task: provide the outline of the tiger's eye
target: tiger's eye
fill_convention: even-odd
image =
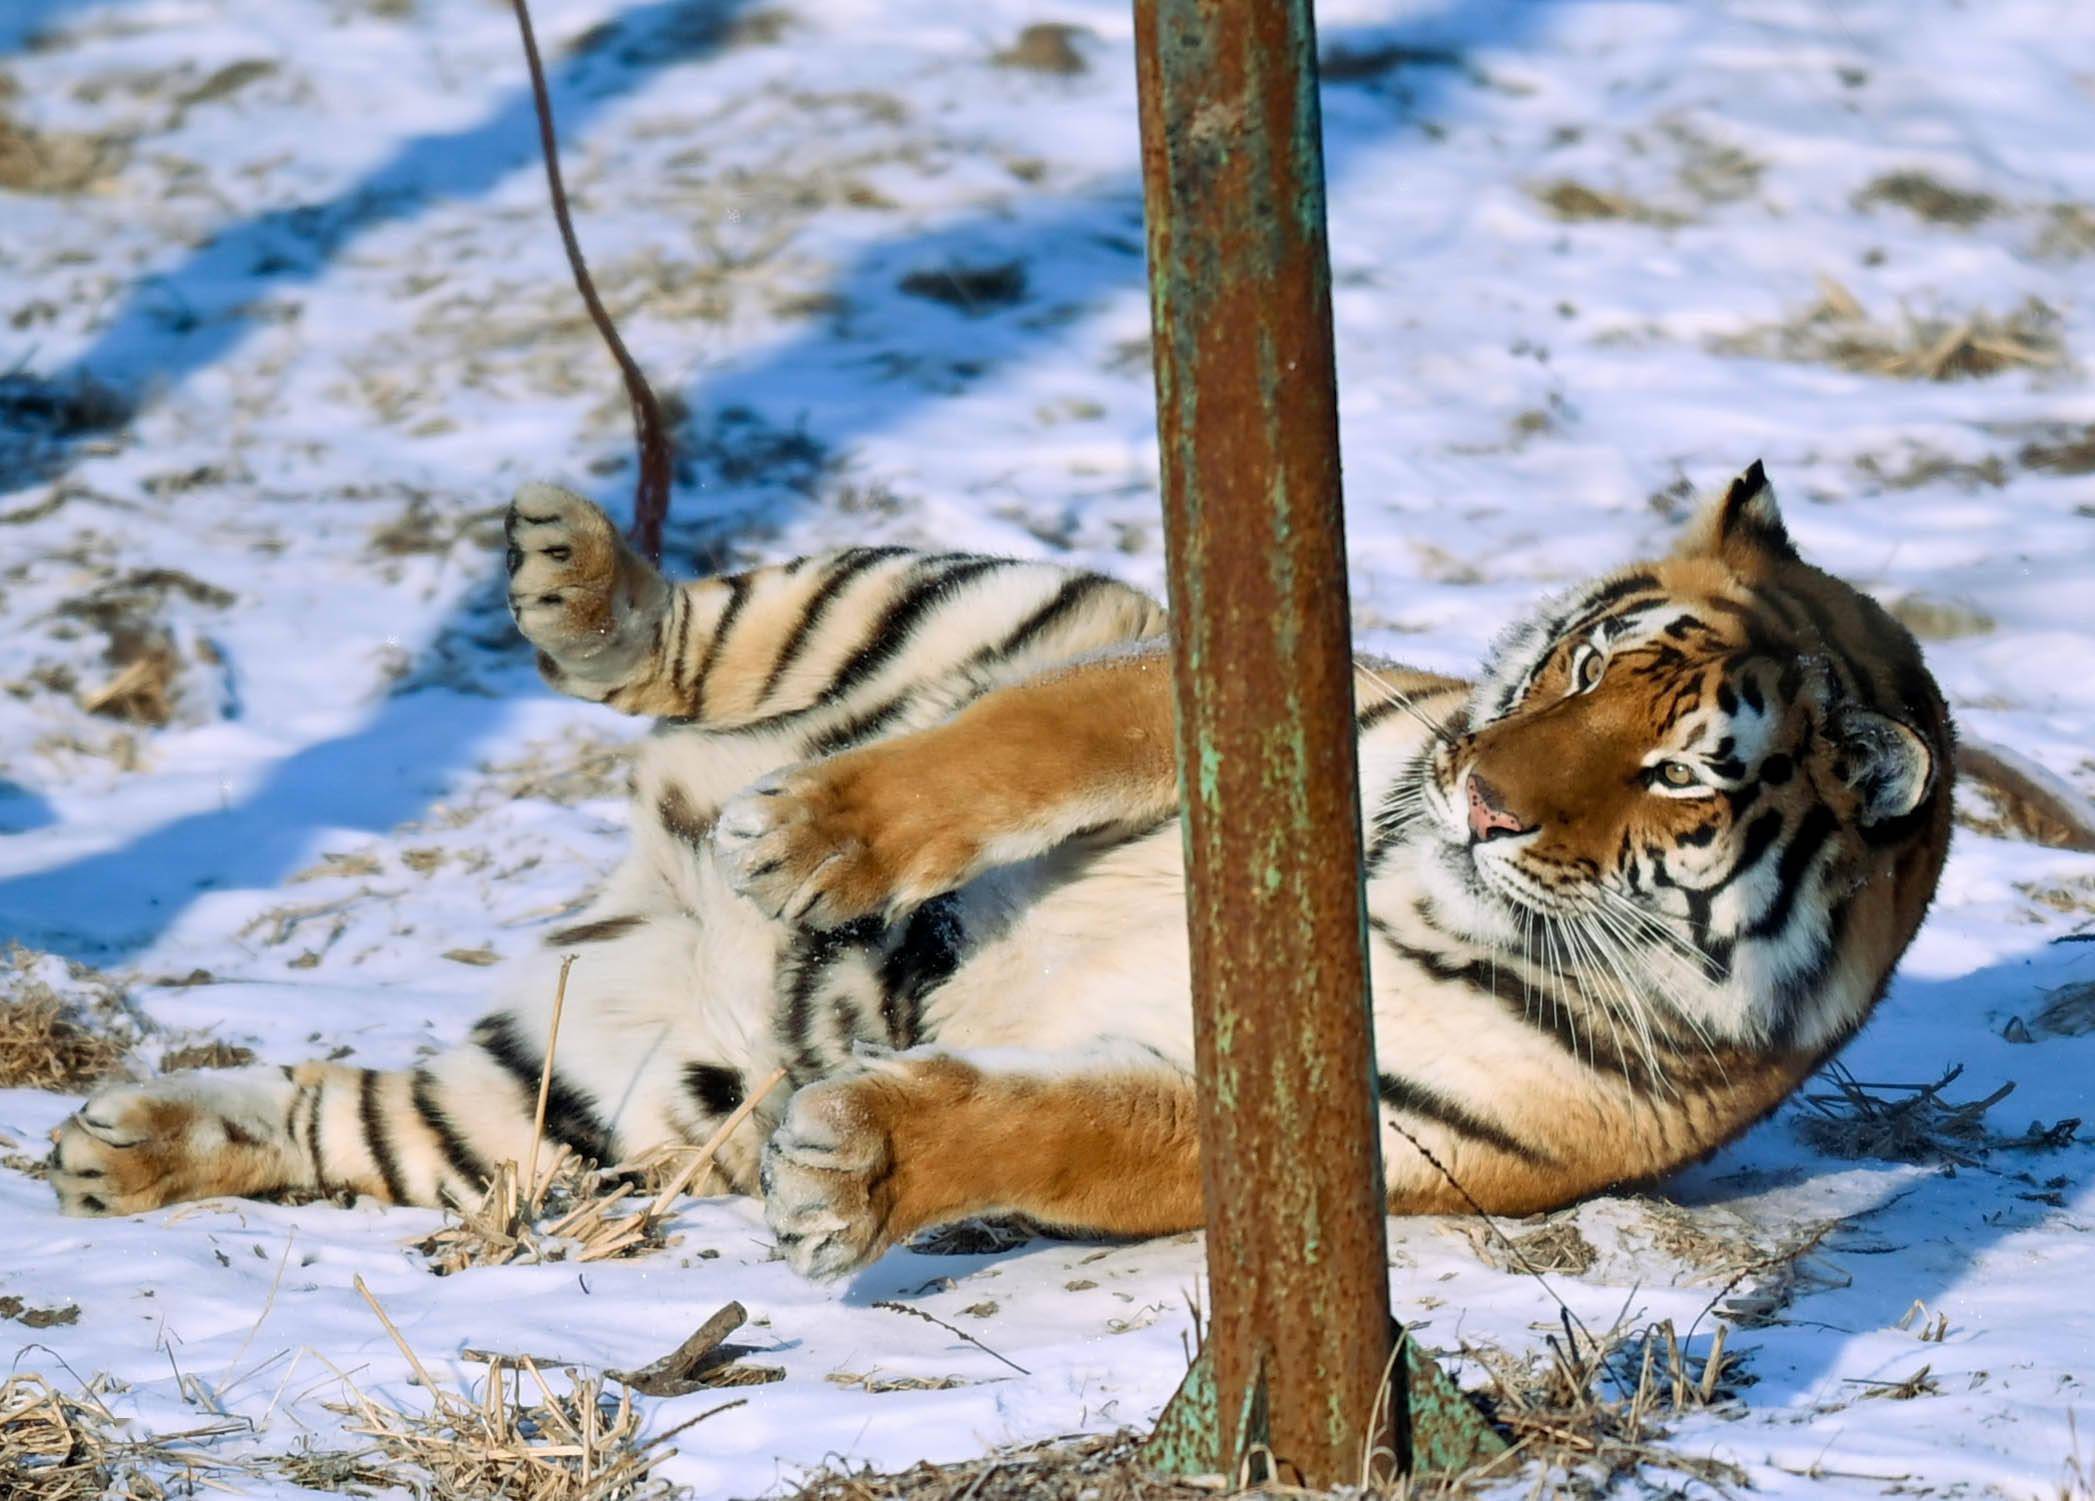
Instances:
[[[1667,761],[1660,764],[1659,771],[1660,778],[1668,787],[1683,788],[1693,784],[1696,778],[1691,768],[1679,761]]]
[[[1579,686],[1583,689],[1589,689],[1597,684],[1602,676],[1603,661],[1597,652],[1588,654],[1582,658],[1578,671]]]

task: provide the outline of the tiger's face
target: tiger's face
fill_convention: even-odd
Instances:
[[[1947,819],[1948,718],[1910,637],[1864,596],[1797,559],[1758,464],[1701,518],[1674,556],[1609,576],[1553,604],[1503,642],[1470,703],[1464,726],[1435,745],[1420,767],[1419,801],[1428,835],[1426,896],[1442,925],[1557,968],[1599,975],[1597,983],[1645,992],[1706,1030],[1743,1042],[1785,1038],[1801,1045],[1853,1023],[1836,1013],[1875,999],[1825,995],[1841,974],[1854,897],[1876,878],[1893,899],[1899,857]],[[1939,847],[1910,910],[1870,915],[1875,947],[1902,950],[1934,886]]]

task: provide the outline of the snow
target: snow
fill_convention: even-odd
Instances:
[[[14,0],[0,21],[0,110],[46,134],[102,141],[102,171],[83,192],[0,194],[0,365],[68,388],[88,374],[141,403],[130,423],[0,457],[0,935],[108,971],[155,1030],[145,1054],[205,1034],[286,1059],[344,1049],[383,1066],[462,1035],[486,976],[446,951],[521,951],[613,861],[622,833],[615,746],[641,729],[540,689],[501,609],[498,507],[522,478],[558,477],[622,506],[632,475],[623,398],[575,303],[548,219],[511,19],[483,0]],[[1929,642],[1931,663],[1964,723],[2095,792],[2095,477],[2044,453],[2094,435],[2095,224],[2095,72],[2076,0],[1728,0],[1721,4],[1332,0],[1319,13],[1325,50],[1353,61],[1325,92],[1354,596],[1363,647],[1458,672],[1536,595],[1663,542],[1687,500],[1762,456],[1807,554],[1889,599],[1955,606],[1971,630]],[[757,4],[539,0],[581,234],[638,357],[695,418],[671,539],[678,572],[867,541],[1053,555],[1162,587],[1128,13],[1107,0]],[[636,1366],[736,1297],[786,1379],[684,1436],[665,1473],[705,1497],[764,1494],[828,1457],[892,1467],[1016,1440],[1151,1421],[1182,1370],[1198,1238],[1109,1247],[1042,1241],[996,1256],[893,1255],[841,1289],[797,1281],[744,1201],[688,1203],[670,1250],[638,1261],[428,1274],[413,1251],[433,1212],[215,1202],[112,1223],[60,1220],[42,1182],[0,1169],[0,1293],[82,1311],[74,1325],[0,1328],[8,1368],[120,1383],[105,1400],[139,1432],[193,1428],[218,1409],[252,1423],[213,1453],[339,1445],[335,1368],[405,1404],[408,1369],[351,1285],[360,1273],[440,1379],[470,1381],[469,1344]],[[1837,1216],[1775,1324],[1732,1332],[1753,1383],[1671,1442],[1732,1461],[1770,1494],[2050,1494],[2064,1472],[2095,1339],[2095,1160],[2085,1144],[1950,1169],[1826,1158],[1797,1137],[1795,1105],[1660,1194],[1770,1248]],[[1902,978],[1846,1061],[1864,1080],[1920,1082],[1962,1062],[1957,1099],[2016,1082],[1996,1129],[2083,1113],[2095,1036],[2002,1037],[2057,987],[2095,978],[2095,860],[1964,833]],[[2058,359],[1969,381],[1907,381],[1722,348],[1813,305],[1827,278],[1880,321],[2053,309]],[[1536,1352],[1558,1313],[1547,1289],[1484,1263],[1457,1222],[1391,1222],[1394,1300],[1430,1345]],[[1597,1263],[1549,1283],[1589,1324],[1672,1317],[1706,1351],[1714,1284],[1652,1242],[1649,1202],[1623,1196],[1578,1211]],[[151,569],[175,569],[231,596],[133,583],[186,657],[170,724],[149,730],[82,713],[75,698],[107,677],[100,631],[61,607]],[[897,290],[908,274],[1022,264],[1023,298],[967,308]],[[1863,190],[1905,169],[1994,201],[1975,224],[1932,222]],[[1046,75],[992,62],[1029,22],[1077,24],[1084,72]],[[0,1134],[31,1153],[74,1100],[0,1091]],[[1609,196],[1617,217],[1559,220],[1540,196],[1564,181]],[[892,1298],[967,1328],[1028,1373],[875,1303]],[[828,1378],[875,1371],[963,1384],[878,1394]],[[1936,1389],[1902,1402],[1867,1395],[1926,1366]],[[719,1399],[648,1401],[656,1432]]]

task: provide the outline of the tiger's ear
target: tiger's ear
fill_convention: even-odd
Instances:
[[[1741,475],[1733,481],[1723,496],[1705,505],[1691,522],[1674,550],[1675,557],[1761,556],[1789,560],[1797,558],[1761,462],[1757,460]]]
[[[1909,815],[1927,799],[1937,776],[1936,757],[1923,736],[1900,720],[1869,710],[1850,707],[1835,712],[1832,732],[1838,748],[1835,772],[1859,795],[1861,823],[1868,826]]]

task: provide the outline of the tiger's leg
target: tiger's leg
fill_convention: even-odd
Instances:
[[[607,516],[591,502],[554,486],[526,485],[508,511],[509,602],[522,633],[538,649],[541,674],[556,689],[630,713],[672,718],[704,728],[741,728],[771,721],[800,738],[802,755],[828,750],[950,706],[983,686],[1162,630],[1163,612],[1142,593],[1103,577],[1041,563],[886,547],[864,547],[673,585],[629,547]]]
[[[1086,830],[1136,830],[1173,815],[1177,797],[1170,664],[1162,642],[1061,667],[1035,678],[993,690],[943,722],[774,774],[725,806],[715,838],[731,881],[768,913],[822,928],[877,913],[891,919],[988,869],[1045,852]]]
[[[412,1070],[381,1071],[325,1062],[179,1074],[100,1091],[57,1131],[50,1179],[67,1213],[129,1214],[196,1197],[350,1190],[394,1203],[428,1205],[476,1200],[499,1162],[528,1162],[560,951],[575,952],[555,1054],[540,1163],[549,1164],[559,1146],[604,1165],[664,1144],[702,1140],[740,1101],[761,1062],[749,1050],[760,1029],[693,999],[696,925],[678,917],[612,914],[552,934],[553,946],[514,970],[507,1004],[477,1022],[467,1041]],[[760,1145],[784,1102],[759,1111],[724,1144],[716,1162],[723,1187],[753,1190]]]
[[[507,1079],[476,1078],[473,1055],[463,1048],[414,1071],[382,1071],[324,1062],[176,1074],[99,1091],[55,1132],[50,1179],[67,1213],[124,1215],[198,1198],[349,1191],[400,1204],[435,1204],[475,1200],[501,1159],[526,1160],[532,1115]]]
[[[767,1218],[790,1264],[807,1276],[827,1278],[852,1272],[919,1230],[981,1214],[1018,1213],[1061,1227],[1113,1234],[1153,1235],[1196,1227],[1204,1217],[1193,1080],[1148,1056],[1042,1055],[1036,1064],[919,1050],[867,1061],[861,1068],[799,1089],[764,1153],[762,1173]]]

